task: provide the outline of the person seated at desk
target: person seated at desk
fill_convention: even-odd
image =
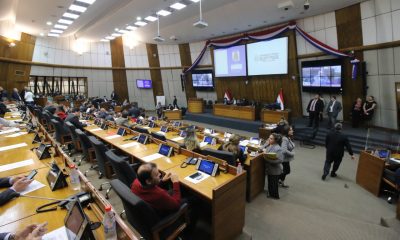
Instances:
[[[46,106],[42,109],[47,111],[52,115],[54,115],[56,113],[57,107],[55,105],[48,101],[46,104]]]
[[[131,186],[131,191],[154,209],[158,215],[165,216],[179,209],[181,205],[181,194],[179,181],[177,175],[169,173],[167,174],[161,179],[161,174],[158,169],[156,164],[152,163],[143,163],[139,168],[137,173],[137,177],[134,181]],[[169,194],[168,191],[160,187],[160,183],[164,183],[169,180],[171,180],[173,184],[172,194]]]
[[[56,110],[56,111],[55,115],[59,117],[60,119],[64,121],[66,119],[67,115],[64,109],[64,106],[63,105],[59,105]]]
[[[16,176],[18,177],[14,177],[0,178],[0,188],[11,187],[6,190],[0,193],[0,206],[4,205],[5,204],[12,199],[19,196],[19,193],[25,190],[28,186],[33,180],[30,180],[23,176]]]
[[[68,121],[72,123],[75,127],[83,131],[84,131],[84,127],[86,127],[86,124],[82,123],[79,121],[79,117],[80,113],[78,108],[73,108],[64,121],[66,122]]]
[[[18,231],[15,233],[8,232],[2,233],[0,233],[0,240],[38,240],[42,239],[42,237],[47,231],[46,225],[49,223],[45,222],[41,224],[33,224],[29,225],[22,230]]]
[[[245,153],[240,149],[239,145],[240,141],[240,137],[238,135],[232,134],[234,135],[231,135],[227,143],[224,143],[224,144],[220,146],[218,150],[226,151],[234,153],[234,156],[235,154],[237,161],[238,159],[240,163],[243,164],[247,157]]]
[[[94,105],[92,105],[86,109],[86,113],[89,114],[94,114],[96,111],[96,109]]]
[[[105,108],[101,108],[99,112],[97,113],[97,117],[100,118],[104,119],[109,115]]]
[[[199,142],[198,142],[196,133],[194,129],[188,128],[190,129],[187,129],[186,137],[184,139],[184,145],[187,150],[194,152],[201,153],[201,150]]]
[[[17,127],[20,125],[14,122],[15,121],[7,120],[5,119],[0,117],[0,124],[1,126],[2,124],[3,128],[13,127]]]
[[[129,119],[128,118],[128,113],[125,109],[120,116],[115,119],[116,124],[120,126],[131,127],[132,125]]]
[[[134,106],[133,106],[128,110],[128,114],[132,117],[137,118],[139,117],[141,113],[139,108]]]
[[[270,132],[275,133],[276,133],[280,134],[285,127],[285,126],[289,126],[288,120],[287,122],[283,116],[277,124],[277,127],[275,128]]]

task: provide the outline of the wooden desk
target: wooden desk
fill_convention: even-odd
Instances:
[[[265,109],[262,109],[261,112],[261,121],[267,123],[278,123],[281,119],[283,116],[290,124],[290,111],[286,110],[281,111],[277,111]]]
[[[266,139],[268,139],[272,132],[272,129],[266,128],[264,127],[260,127],[259,130],[259,138]]]
[[[257,195],[264,191],[265,183],[265,163],[264,159],[263,154],[258,154],[254,157],[250,157],[249,154],[244,164],[244,168],[247,172],[247,180],[246,197],[247,201],[251,202]]]
[[[381,183],[385,165],[385,161],[380,158],[370,154],[364,151],[362,151],[359,158],[356,177],[356,183],[376,196],[378,196],[380,191]]]
[[[213,105],[213,114],[217,116],[228,117],[240,119],[255,121],[255,108],[250,106],[240,106],[230,105],[218,104],[218,103]]]
[[[181,120],[182,118],[182,111],[180,110],[164,110],[164,116],[167,117],[168,120]]]
[[[201,98],[190,98],[188,101],[188,112],[193,113],[203,113],[203,99]]]

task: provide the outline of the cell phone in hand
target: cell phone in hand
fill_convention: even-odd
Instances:
[[[27,177],[28,180],[30,180],[34,178],[34,176],[38,173],[37,170],[32,170]]]

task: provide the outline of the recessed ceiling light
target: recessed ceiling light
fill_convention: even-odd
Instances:
[[[90,5],[94,3],[96,0],[77,0],[75,1],[82,2],[87,4],[91,4]]]
[[[52,22],[51,21],[47,21],[46,24],[50,26],[51,24],[52,26]]]
[[[127,30],[122,29],[117,32],[124,34],[129,33],[129,31]]]
[[[116,28],[113,30],[118,31],[119,31],[119,28]]]
[[[104,42],[109,42],[109,40],[107,39],[102,39],[99,41]]]
[[[122,36],[122,34],[118,33],[114,33],[112,34],[111,35],[111,36],[116,37]]]
[[[196,3],[200,1],[201,0],[190,0],[195,3]]]
[[[108,36],[104,38],[110,40],[112,40],[116,38],[112,36]]]
[[[88,9],[85,7],[73,4],[69,7],[69,10],[80,12],[82,13],[86,11]]]
[[[130,25],[125,28],[129,30],[134,30],[138,28],[134,26],[130,26]]]
[[[40,36],[44,36],[44,33],[40,33]]]
[[[147,23],[142,21],[138,21],[134,23],[136,24],[134,25],[143,26],[147,25]]]
[[[157,12],[157,15],[166,16],[170,15],[172,13],[170,12],[165,10],[161,10]]]
[[[142,19],[140,16],[135,19],[138,21],[142,20]]]
[[[55,37],[59,37],[59,34],[52,33],[48,33],[48,36]]]
[[[175,3],[169,6],[172,8],[178,10],[180,10],[186,7],[186,5],[178,2],[176,3]]]
[[[145,18],[145,20],[153,22],[157,20],[157,17],[151,16],[149,16]]]
[[[59,33],[59,34],[63,33],[63,30],[53,29],[51,30],[50,31],[50,32],[55,33]]]
[[[67,29],[68,27],[68,26],[57,24],[56,25],[55,23],[54,28],[61,29]]]
[[[73,21],[64,19],[59,19],[58,21],[59,23],[68,24],[69,25],[73,23]]]
[[[66,13],[63,14],[63,17],[74,19],[80,18],[79,17],[79,15],[66,12]]]

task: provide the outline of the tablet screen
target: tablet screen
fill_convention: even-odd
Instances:
[[[210,161],[202,160],[201,161],[201,162],[199,166],[199,170],[207,174],[212,175],[212,174],[214,167],[215,163]]]
[[[117,132],[117,135],[119,135],[123,136],[125,133],[125,129],[123,128],[119,128]]]
[[[213,138],[214,137],[209,136],[205,136],[204,138],[204,142],[207,142],[208,144],[212,144]]]
[[[159,150],[159,153],[165,156],[169,156],[170,149],[171,147],[167,145],[161,144],[161,146]]]
[[[142,134],[140,134],[138,140],[139,143],[145,144],[147,139],[147,136]]]

